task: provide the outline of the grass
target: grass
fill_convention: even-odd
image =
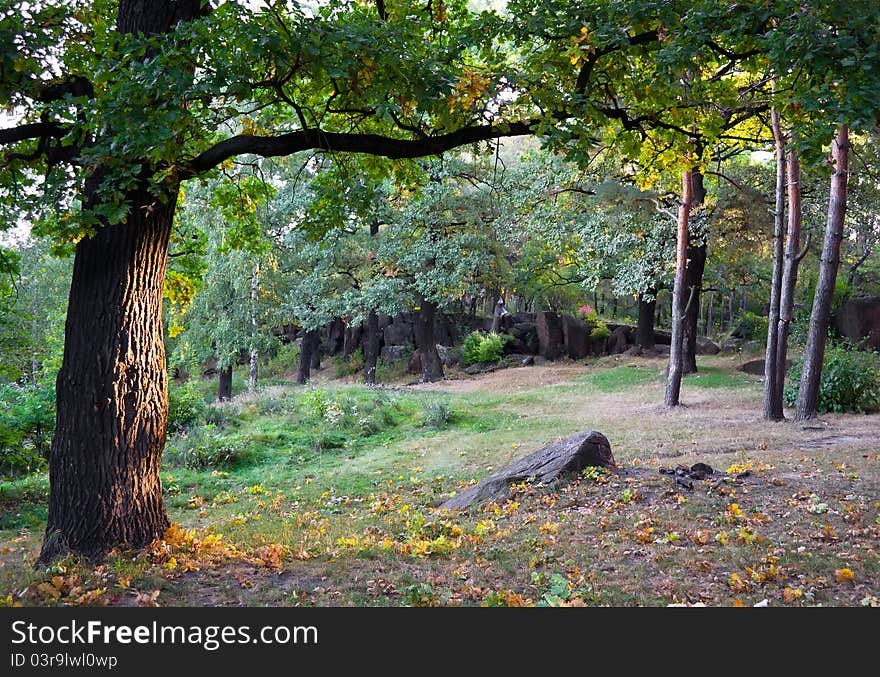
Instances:
[[[768,598],[773,605],[860,605],[878,601],[880,479],[875,416],[828,416],[828,432],[759,421],[760,389],[727,358],[707,358],[684,383],[682,408],[662,409],[662,367],[647,359],[612,366],[523,368],[435,386],[378,389],[328,383],[306,388],[275,387],[208,410],[207,421],[170,439],[161,476],[168,509],[179,529],[144,554],[117,553],[103,569],[70,559],[47,572],[32,569],[45,519],[46,477],[36,476],[0,485],[0,601],[25,604],[302,605],[580,605],[753,604]],[[526,486],[509,501],[455,514],[435,509],[450,493],[558,437],[587,428],[605,431],[627,476],[591,472],[554,490]],[[708,481],[688,493],[656,469],[700,460],[721,471],[748,469],[751,475],[739,484],[727,482],[710,491]]]

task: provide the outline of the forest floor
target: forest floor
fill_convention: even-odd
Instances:
[[[0,602],[7,604],[209,605],[432,606],[436,605],[787,606],[880,606],[880,415],[826,415],[808,425],[761,421],[761,380],[736,370],[746,356],[701,357],[699,373],[685,378],[681,407],[669,411],[662,406],[664,360],[615,357],[504,370],[427,385],[399,385],[375,390],[327,379],[306,388],[280,385],[209,411],[208,423],[170,438],[162,478],[173,526],[161,541],[141,553],[115,553],[99,567],[69,559],[48,570],[33,569],[45,517],[46,477],[38,476],[0,485]],[[512,499],[455,513],[435,507],[453,492],[555,439],[585,429],[597,429],[609,437],[621,474],[588,471],[555,488],[518,487]],[[707,462],[718,474],[687,489],[660,470]]]

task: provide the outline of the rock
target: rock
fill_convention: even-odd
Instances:
[[[469,366],[464,369],[464,372],[469,375],[474,375],[492,372],[506,367],[507,365],[500,361],[498,362],[483,362],[474,364]]]
[[[521,324],[523,323],[536,324],[537,320],[537,313],[521,312],[517,312],[512,314],[514,324]]]
[[[628,333],[627,328],[623,326],[619,326],[613,330],[607,342],[607,350],[608,354],[619,354],[624,353],[629,349]]]
[[[447,367],[457,365],[460,361],[460,355],[459,351],[451,347],[439,344],[437,344],[437,350],[442,364]]]
[[[566,354],[572,359],[576,360],[585,358],[590,354],[592,345],[586,323],[579,319],[569,315],[563,315],[561,319],[564,347]]]
[[[394,318],[393,322],[384,329],[384,344],[387,346],[395,346],[414,345],[414,340],[413,325],[411,321],[407,321],[402,315]]]
[[[395,362],[407,359],[408,355],[412,352],[412,348],[408,346],[396,345],[387,345],[381,349],[381,358],[387,362]]]
[[[639,345],[634,345],[627,349],[623,354],[624,356],[629,357],[639,356],[642,355],[643,351],[642,347]]]
[[[856,343],[865,342],[872,350],[880,350],[880,297],[868,297],[866,298],[855,298],[847,300],[833,318],[834,327],[843,336]]]
[[[747,341],[741,346],[741,351],[745,353],[755,354],[764,353],[765,351],[765,341],[752,340],[751,341]]]
[[[747,362],[739,366],[738,370],[748,374],[759,376],[764,376],[765,372],[765,359],[756,359]],[[786,359],[786,372],[790,369],[792,362],[790,359]]]
[[[721,349],[719,345],[707,337],[699,336],[696,339],[696,355],[714,355],[719,353]]]
[[[535,360],[534,356],[530,355],[528,355],[521,360],[520,363],[521,366],[531,366],[535,364]]]
[[[456,341],[458,333],[459,333],[454,319],[448,315],[439,313],[435,315],[435,331],[434,338],[438,344],[447,345],[453,345]]]
[[[726,352],[735,352],[739,351],[743,344],[745,340],[739,338],[731,337],[724,341],[721,345],[721,351]]]
[[[574,474],[589,466],[595,466],[617,469],[608,439],[598,431],[584,431],[544,447],[522,458],[506,468],[491,475],[475,485],[448,499],[441,507],[449,509],[461,509],[477,503],[504,499],[510,495],[510,484],[528,482],[539,485],[547,485],[568,475]]]
[[[523,353],[532,355],[538,353],[539,347],[539,342],[537,328],[535,323],[524,322],[515,324],[510,328],[509,333],[513,337],[505,346],[505,354]]]
[[[547,360],[554,360],[561,356],[564,346],[562,328],[560,320],[557,314],[549,311],[542,311],[537,314],[536,326],[539,342],[539,354]]]
[[[671,345],[671,333],[667,331],[657,330],[654,331],[655,341],[655,345],[663,345],[667,346]]]

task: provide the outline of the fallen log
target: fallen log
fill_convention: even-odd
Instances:
[[[475,485],[450,498],[439,507],[450,509],[461,509],[477,503],[502,499],[509,497],[511,484],[528,482],[539,485],[547,485],[569,475],[577,473],[589,466],[617,469],[608,439],[598,431],[584,431],[544,447],[520,459],[511,465],[487,477]]]

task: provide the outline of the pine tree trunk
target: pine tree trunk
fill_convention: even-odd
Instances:
[[[645,350],[653,350],[655,346],[655,336],[654,332],[655,314],[657,303],[656,297],[657,293],[656,290],[648,290],[652,300],[646,300],[641,293],[638,297],[638,316],[636,332],[636,344],[640,346]]]
[[[680,402],[680,394],[683,371],[683,338],[684,312],[687,301],[686,274],[690,206],[692,197],[692,172],[688,170],[682,173],[682,199],[679,207],[676,250],[676,268],[674,282],[672,304],[672,330],[669,365],[664,402],[667,407],[678,406]]]
[[[768,420],[777,421],[784,419],[782,398],[777,398],[777,393],[781,393],[777,383],[779,375],[777,364],[780,330],[780,306],[783,270],[786,167],[784,141],[778,112],[774,107],[770,112],[775,143],[776,171],[773,252],[773,267],[771,279],[771,288],[767,339],[765,357],[765,375],[763,393],[763,417]]]
[[[314,356],[318,349],[320,341],[320,330],[308,330],[304,334],[302,339],[298,367],[295,380],[297,384],[306,384],[310,379],[310,375],[313,362]]]
[[[161,536],[170,524],[163,503],[159,473],[167,422],[167,374],[162,325],[162,301],[169,237],[178,191],[169,191],[163,204],[145,190],[128,195],[131,207],[127,221],[100,229],[96,235],[77,243],[67,314],[63,362],[56,381],[56,429],[49,460],[50,491],[47,526],[40,561],[46,563],[70,550],[97,559],[114,547],[141,547]]]
[[[802,217],[799,160],[795,152],[789,151],[786,161],[788,205],[788,220],[786,238],[786,248],[780,293],[780,303],[778,327],[775,388],[774,399],[779,402],[780,412],[782,408],[786,371],[788,340],[794,309],[794,297],[800,259],[803,254],[799,253]]]
[[[815,292],[805,352],[803,369],[796,403],[795,420],[809,420],[817,415],[819,389],[828,327],[839,264],[847,197],[849,144],[848,127],[844,124],[839,127],[837,136],[832,146],[832,160],[834,167],[831,183],[827,223],[820,264],[818,281]]]
[[[231,364],[229,366],[219,369],[218,376],[217,400],[221,402],[230,400],[232,396],[232,388],[233,368]]]
[[[708,337],[713,334],[714,326],[714,319],[713,315],[714,307],[714,292],[710,291],[708,296],[706,318],[704,329],[704,335]]]
[[[415,328],[416,338],[420,352],[422,373],[421,382],[432,382],[442,380],[444,376],[443,366],[437,351],[434,328],[434,322],[437,305],[422,298],[420,308],[416,321]]]
[[[376,386],[376,370],[379,353],[380,340],[379,323],[378,315],[375,311],[371,311],[367,317],[364,344],[364,383],[369,386]]]

